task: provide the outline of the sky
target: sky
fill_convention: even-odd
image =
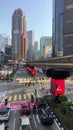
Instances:
[[[35,35],[35,40],[39,40],[41,36],[52,36],[52,0],[0,0],[0,34],[11,35],[12,27],[12,15],[14,11],[15,10],[19,8],[21,8],[24,13],[26,17],[26,31],[33,30]]]

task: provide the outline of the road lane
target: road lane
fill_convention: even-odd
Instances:
[[[13,128],[13,130],[15,130],[15,126],[16,120],[14,116]]]
[[[8,126],[7,130],[13,130],[14,124],[15,115],[14,111],[11,111],[10,118],[9,116],[9,121],[5,122],[5,125]]]
[[[3,84],[1,85],[0,86],[0,91],[2,92],[3,91],[7,91],[12,93],[8,93],[8,96],[11,96],[10,102],[13,101],[14,101],[14,97],[17,93],[17,102],[18,100],[22,101],[22,96],[18,96],[20,95],[24,95],[25,97],[24,101],[25,100],[26,102],[26,95],[25,94],[29,95],[27,94],[30,93],[34,92],[35,88],[39,89],[39,85],[41,88],[43,84],[41,85],[37,84],[31,88],[31,85],[30,87],[22,85],[23,84],[16,84],[16,85],[12,83],[9,84],[9,83],[5,85],[5,82],[3,86]],[[38,130],[36,129],[41,130],[59,130],[56,122],[54,120],[54,124],[52,126],[48,126],[42,125],[38,116],[38,114],[31,114],[31,125],[33,130]],[[23,116],[20,114],[20,110],[18,110],[14,108],[12,112],[11,110],[11,115],[9,121],[10,122],[6,122],[6,125],[8,125],[8,129],[6,130],[19,130],[19,124],[20,126],[19,121],[20,116]],[[72,84],[68,83],[70,84],[66,84],[66,88],[68,88],[70,86],[72,89]],[[22,73],[20,72],[23,78],[24,76],[24,74],[22,74],[23,72]],[[48,86],[49,89],[50,87],[50,83],[46,86]],[[25,73],[25,78],[26,76],[27,75],[29,74],[26,74],[27,70]],[[18,76],[17,74],[17,76],[16,79]],[[40,75],[39,76],[40,78]]]
[[[38,114],[31,114],[31,123],[33,130],[38,130],[36,129],[41,130],[60,130],[60,129],[56,123],[54,120],[54,122],[51,126],[49,125],[43,125],[40,120]]]

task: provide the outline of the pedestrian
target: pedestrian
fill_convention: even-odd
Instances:
[[[9,99],[5,98],[5,107],[8,103],[8,100]]]
[[[35,98],[37,98],[37,89],[35,89],[34,96],[35,94]]]
[[[33,111],[35,114],[36,110],[36,105],[34,103],[33,107]]]
[[[34,100],[34,98],[32,94],[31,95],[31,102],[35,101]]]

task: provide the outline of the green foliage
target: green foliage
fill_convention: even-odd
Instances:
[[[59,101],[62,102],[63,102],[67,101],[67,97],[64,95],[65,96],[60,95],[59,97]]]

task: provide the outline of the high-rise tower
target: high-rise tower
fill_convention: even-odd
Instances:
[[[53,38],[52,36],[53,43],[52,41],[53,45],[53,54],[54,58],[56,56],[61,56],[65,55],[63,56],[73,55],[73,0],[53,0]]]
[[[34,51],[33,47],[34,49],[34,31],[33,30],[29,30],[28,32],[27,30],[28,40],[28,44],[29,48],[28,53],[28,59],[29,61],[33,61],[34,57],[33,51]]]
[[[18,9],[14,11],[12,18],[12,58],[16,61],[26,61],[27,59],[27,54],[28,44],[28,40],[26,32],[26,27],[25,16],[21,9],[19,7]]]

